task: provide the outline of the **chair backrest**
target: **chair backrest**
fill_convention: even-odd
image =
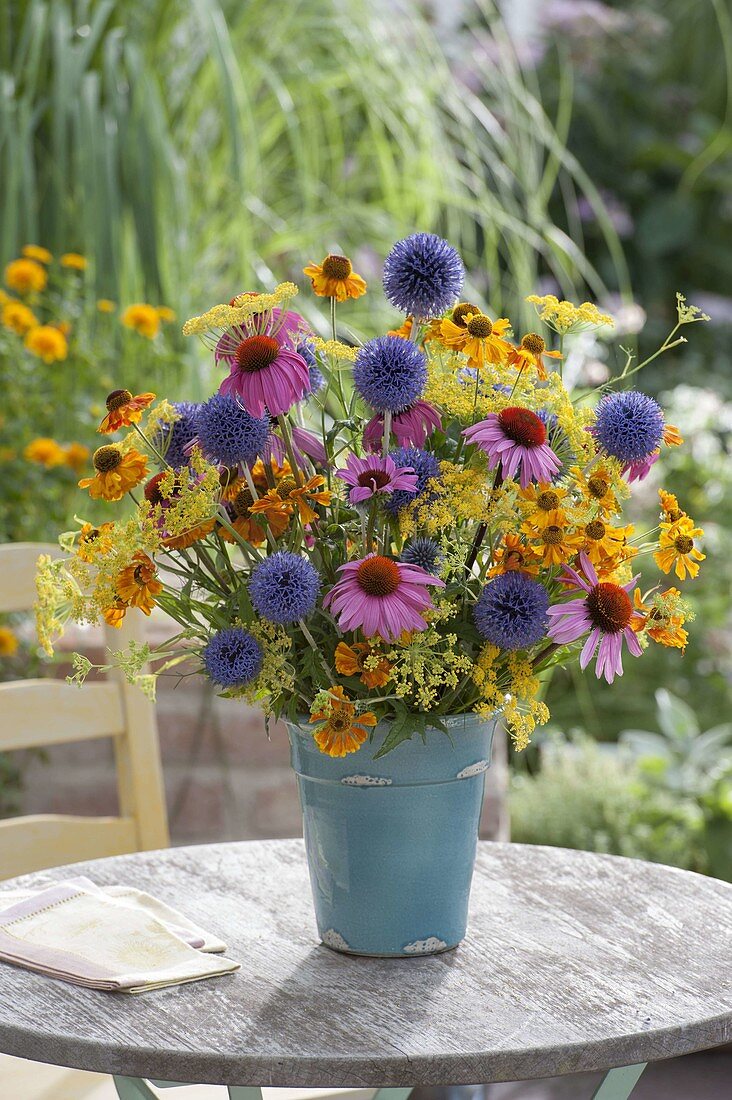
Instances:
[[[0,879],[65,863],[169,846],[169,839],[154,705],[133,685],[129,685],[121,672],[115,671],[104,682],[90,682],[78,687],[53,679],[22,680],[0,683],[0,752],[104,738],[113,738],[119,801],[119,817],[79,817],[67,815],[30,815],[0,820]],[[58,547],[34,543],[0,544],[0,613],[30,610],[36,600],[35,577],[38,555],[61,556]],[[144,617],[134,609],[120,630],[105,629],[105,644],[118,651],[131,640],[144,641]]]

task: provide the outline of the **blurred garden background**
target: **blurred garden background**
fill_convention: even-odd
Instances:
[[[111,388],[151,389],[171,400],[197,400],[213,389],[212,368],[202,348],[180,336],[181,321],[218,301],[289,278],[305,286],[302,266],[332,250],[348,254],[373,290],[353,307],[353,336],[383,331],[395,321],[379,291],[381,261],[394,240],[418,229],[440,232],[461,250],[469,273],[469,296],[522,329],[534,314],[524,299],[531,292],[596,302],[615,317],[624,347],[649,355],[674,326],[677,290],[712,317],[684,345],[646,367],[640,386],[660,399],[688,446],[666,450],[638,497],[653,512],[658,483],[681,495],[705,530],[705,569],[687,588],[698,620],[686,653],[655,646],[640,668],[628,660],[621,690],[559,670],[546,688],[553,724],[520,759],[511,760],[510,805],[513,839],[620,852],[732,878],[732,726],[729,721],[732,666],[732,351],[732,22],[728,0],[507,0],[503,6],[484,0],[293,0],[285,5],[227,0],[3,0],[0,45],[0,263],[6,274],[0,305],[0,540],[53,541],[82,505],[74,487],[86,470],[104,400]],[[221,835],[286,835],[299,829],[295,785],[282,787],[287,750],[269,750],[260,719],[201,690],[194,707],[161,696],[159,712],[177,839],[216,839]],[[32,790],[51,782],[52,760],[0,757],[0,813],[33,806]],[[579,386],[603,383],[618,354],[593,333],[569,341],[567,370]],[[42,666],[30,633],[21,622],[0,624],[0,674],[9,679]],[[69,783],[70,810],[88,811],[104,760],[82,788]],[[250,806],[237,827],[224,806],[239,774]],[[65,763],[78,779],[81,757]]]

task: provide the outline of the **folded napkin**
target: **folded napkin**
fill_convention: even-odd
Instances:
[[[226,950],[226,946],[176,910],[145,893],[126,886],[99,887],[84,876],[62,882],[49,882],[33,889],[12,888],[0,890],[0,959],[77,984],[103,990],[137,993],[232,972],[241,964],[212,954]]]

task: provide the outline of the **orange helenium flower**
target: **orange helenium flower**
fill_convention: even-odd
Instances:
[[[698,562],[705,560],[705,556],[695,547],[694,538],[704,535],[703,529],[694,526],[693,520],[683,515],[679,520],[660,523],[659,550],[653,556],[656,563],[663,572],[667,574],[674,568],[677,577],[683,581],[688,573],[693,580],[699,572]]]
[[[149,339],[153,339],[159,331],[161,320],[157,310],[150,305],[143,303],[136,303],[127,307],[120,318],[122,324]]]
[[[98,432],[106,434],[119,430],[122,426],[129,426],[140,421],[143,410],[149,406],[155,398],[156,394],[149,392],[133,396],[129,390],[120,389],[110,392],[105,402],[108,412],[98,428]]]
[[[481,369],[486,363],[495,364],[507,360],[511,350],[511,346],[504,337],[510,326],[508,319],[501,318],[493,322],[484,313],[464,313],[457,325],[451,318],[443,320],[440,327],[442,341],[446,347],[463,352],[468,358],[471,365]]]
[[[1,317],[3,326],[19,335],[23,336],[31,329],[38,326],[38,321],[31,309],[23,303],[15,300],[10,299],[3,304]]]
[[[384,686],[391,677],[391,666],[385,657],[379,655],[368,642],[355,642],[351,647],[344,642],[339,642],[335,651],[335,663],[336,671],[342,675],[347,676],[359,675],[363,683],[370,689]],[[372,655],[378,659],[378,664],[373,669],[365,663]]]
[[[78,484],[80,488],[88,488],[91,499],[104,499],[108,501],[119,501],[125,493],[140,483],[147,474],[147,458],[132,448],[123,451],[120,446],[112,444],[100,447],[94,454],[92,460],[96,472],[92,477],[81,479]]]
[[[21,294],[43,291],[47,284],[48,276],[44,267],[33,259],[24,258],[12,261],[5,267],[5,281],[7,286]]]
[[[367,289],[367,284],[361,276],[353,272],[351,261],[345,256],[334,254],[330,254],[324,258],[321,264],[310,264],[302,270],[311,280],[312,286],[316,295],[324,297],[334,298],[338,301],[357,298],[365,294]]]
[[[47,325],[39,325],[32,328],[27,332],[24,343],[28,350],[48,364],[66,359],[68,353],[68,344],[65,333],[55,326]]]
[[[528,364],[533,365],[536,369],[539,380],[547,379],[547,372],[543,360],[544,356],[554,359],[562,359],[562,355],[557,351],[547,351],[544,339],[536,333],[528,333],[523,336],[520,346],[511,349],[508,360],[511,365],[522,368]]]
[[[156,568],[154,562],[143,552],[139,551],[133,555],[132,563],[120,572],[116,582],[117,593],[120,600],[124,601],[130,606],[138,607],[145,614],[149,616],[155,604],[154,596],[158,595],[163,589],[162,583],[156,579]]]
[[[356,717],[356,707],[349,700],[341,686],[331,687],[329,694],[330,698],[327,708],[312,714],[310,721],[323,723],[313,733],[314,739],[322,753],[335,757],[343,757],[358,750],[368,736],[368,728],[377,725],[377,718],[373,713],[367,712]]]

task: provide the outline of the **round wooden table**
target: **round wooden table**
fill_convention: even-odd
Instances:
[[[732,1039],[732,886],[661,865],[576,851],[509,844],[479,844],[468,937],[457,950],[434,956],[385,960],[340,955],[317,943],[302,842],[276,841],[181,848],[94,861],[17,879],[18,883],[83,874],[100,884],[129,883],[170,903],[228,942],[228,955],[243,965],[232,975],[132,997],[89,990],[0,963],[0,1051],[25,1058],[116,1075],[120,1097],[152,1097],[141,1079],[230,1085],[230,1096],[251,1099],[257,1086],[388,1087],[389,1100],[402,1100],[415,1085],[486,1083],[613,1069],[595,1095],[606,1100],[628,1097],[645,1063],[718,1045]]]

